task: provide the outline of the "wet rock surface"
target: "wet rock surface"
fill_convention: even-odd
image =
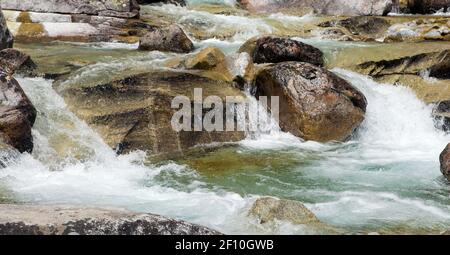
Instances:
[[[300,202],[296,201],[288,200],[284,200],[268,197],[263,198],[257,199],[250,209],[249,214],[251,216],[257,217],[262,225],[263,224],[275,220],[285,220],[291,222],[295,224],[303,224],[316,223],[320,222],[318,218],[308,209]]]
[[[0,206],[0,235],[216,235],[221,233],[211,229],[179,220],[172,219],[157,215],[132,212],[120,209],[106,208],[93,208],[69,206],[12,205],[4,204]]]
[[[248,41],[240,48],[239,52],[246,52],[253,57],[253,61],[256,63],[276,63],[290,61],[295,61],[311,63],[312,65],[323,66],[324,63],[323,54],[320,50],[310,45],[301,42],[286,38],[282,38],[267,36],[268,37],[255,38]]]
[[[450,181],[450,143],[443,151],[440,155],[440,169],[443,175]]]
[[[9,30],[7,26],[6,21],[2,12],[1,5],[0,3],[0,50],[6,49],[7,48],[11,48],[13,45],[13,37]]]
[[[377,17],[365,16],[358,16],[340,20],[335,20],[324,22],[318,25],[321,27],[338,27],[346,29],[352,36],[356,36],[357,39],[362,40],[372,39],[376,39],[384,35],[385,31],[389,28],[390,24],[386,19],[381,18]]]
[[[190,52],[195,48],[192,42],[181,28],[177,25],[172,25],[166,28],[156,29],[147,33],[140,39],[139,46],[140,50],[152,51],[156,50],[163,51],[168,51],[180,53],[186,53]]]
[[[63,96],[70,109],[101,135],[105,142],[120,153],[124,153],[135,150],[151,151],[152,155],[163,154],[177,155],[182,154],[187,150],[196,146],[214,143],[233,142],[242,140],[245,136],[244,132],[237,131],[231,132],[223,132],[219,131],[207,132],[183,131],[177,132],[172,128],[171,121],[174,114],[178,109],[172,109],[171,104],[173,99],[177,96],[186,96],[193,100],[194,88],[201,88],[205,98],[210,95],[219,96],[225,103],[225,96],[232,96],[242,97],[244,95],[229,83],[200,76],[192,73],[172,71],[154,71],[120,79],[104,84],[98,84],[88,87],[60,88],[56,87]]]
[[[33,61],[30,56],[18,50],[9,48],[11,49],[5,49],[0,52],[0,69],[6,74],[12,76],[13,72],[14,73],[22,75],[27,75],[27,76],[31,75],[37,66]]]
[[[31,102],[25,94],[19,84],[15,79],[8,76],[0,75],[0,136],[4,142],[12,146],[21,152],[31,152],[33,148],[33,138],[31,133],[31,129],[36,119],[36,110]]]
[[[257,75],[256,82],[257,96],[279,96],[280,106],[279,105],[280,118],[279,123],[282,130],[293,134],[306,140],[311,140],[323,142],[332,141],[342,141],[349,137],[364,119],[367,102],[363,94],[346,81],[332,73],[326,70],[307,63],[285,62],[267,67]]]

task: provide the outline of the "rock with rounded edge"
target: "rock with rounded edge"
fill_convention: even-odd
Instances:
[[[3,141],[12,146],[21,152],[31,152],[33,148],[33,139],[31,130],[36,118],[36,110],[33,105],[24,92],[17,81],[13,78],[5,75],[0,75],[0,136],[2,137]]]
[[[208,47],[204,49],[203,49],[199,52],[188,57],[185,61],[185,67],[189,69],[193,69],[208,70],[212,69],[225,60],[225,56],[221,50],[215,47]]]
[[[167,28],[162,28],[151,31],[144,35],[140,40],[139,45],[139,49],[142,50],[152,51],[156,50],[161,51],[165,51],[181,53],[186,53],[190,52],[195,48],[192,42],[184,32],[178,25],[172,25]]]
[[[440,169],[443,175],[450,181],[450,145],[449,143],[440,155]]]
[[[305,62],[320,66],[323,66],[324,62],[323,57],[323,53],[318,49],[312,46],[292,39],[267,36],[265,37],[257,38],[253,38],[248,41],[240,48],[239,52],[247,52],[253,59],[255,63],[276,63],[288,61],[294,61]]]
[[[6,74],[10,76],[15,73],[22,75],[31,75],[36,68],[37,67],[29,55],[15,49],[10,48],[0,51],[0,69]]]
[[[364,119],[367,103],[365,96],[345,80],[326,70],[308,63],[294,62],[285,62],[266,67],[257,75],[255,83],[256,87],[256,97],[267,96],[270,102],[271,96],[279,96],[279,123],[282,130],[304,139],[321,142],[338,141],[344,141],[356,130]]]
[[[267,223],[275,220],[288,221],[294,224],[303,224],[320,223],[319,219],[308,209],[300,202],[291,200],[286,200],[278,199],[270,197],[264,197],[256,200],[249,211],[249,215],[257,218],[261,224]]]

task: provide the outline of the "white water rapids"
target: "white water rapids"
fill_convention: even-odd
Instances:
[[[352,139],[344,143],[323,144],[312,142],[304,142],[275,128],[268,134],[261,134],[241,142],[234,153],[240,157],[259,157],[283,162],[275,168],[270,165],[253,170],[233,171],[207,176],[179,163],[167,162],[161,165],[150,165],[144,151],[118,156],[89,127],[68,110],[63,99],[52,89],[52,81],[39,78],[18,78],[19,82],[38,110],[38,117],[33,131],[35,149],[32,155],[25,154],[7,163],[7,167],[0,170],[0,183],[16,202],[51,203],[116,206],[138,211],[155,213],[182,219],[208,226],[228,234],[268,233],[281,234],[310,234],[310,229],[281,222],[261,226],[246,214],[256,197],[267,195],[303,201],[323,222],[351,232],[362,232],[403,229],[445,230],[450,227],[450,188],[439,171],[438,155],[450,140],[448,135],[435,129],[431,113],[431,107],[424,104],[408,88],[377,83],[365,76],[341,69],[331,70],[362,90],[369,102],[365,121]],[[210,39],[196,42],[197,48],[215,44],[226,52],[232,52],[251,36],[272,31],[270,26],[256,17],[239,35],[229,40]],[[247,22],[226,16],[186,10],[176,6],[161,6],[159,11],[180,16],[180,20],[199,19],[214,20],[217,29]],[[119,62],[94,64],[79,71],[82,78],[103,70],[114,72]],[[133,60],[135,64],[132,68],[146,67],[160,57],[157,53],[150,57],[145,55]],[[330,47],[329,43],[308,40],[322,49]],[[282,23],[287,16],[271,16]],[[101,47],[121,47],[115,44],[106,44]],[[354,43],[347,43],[347,47],[360,47]],[[232,5],[234,1],[225,1]]]

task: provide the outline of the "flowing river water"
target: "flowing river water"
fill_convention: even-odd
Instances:
[[[0,155],[6,167],[0,170],[0,201],[124,207],[131,210],[161,214],[205,225],[228,234],[294,234],[327,233],[326,230],[294,225],[284,222],[261,225],[247,215],[248,210],[254,200],[263,195],[302,201],[319,219],[344,233],[439,233],[450,228],[450,187],[439,171],[439,154],[450,139],[448,135],[436,129],[431,114],[432,108],[419,100],[411,90],[405,87],[378,83],[365,76],[344,69],[346,62],[365,57],[366,52],[376,55],[389,49],[393,52],[415,50],[413,46],[402,44],[387,46],[369,43],[325,41],[315,38],[304,39],[300,34],[294,38],[316,45],[325,52],[330,69],[361,90],[368,99],[368,107],[365,121],[355,135],[347,142],[323,144],[303,141],[274,127],[268,132],[249,137],[234,147],[226,147],[210,153],[168,162],[153,162],[147,154],[139,151],[119,156],[103,142],[101,138],[70,111],[52,86],[53,81],[40,78],[18,78],[19,82],[38,110],[38,116],[33,132],[35,147],[33,153],[16,156]],[[213,45],[230,54],[252,36],[269,33],[282,34],[299,26],[306,26],[317,17],[310,15],[299,17],[274,14],[265,17],[215,14],[211,7],[193,8],[198,3],[223,3],[222,9],[233,12],[233,1],[189,1],[191,8],[164,5],[159,7],[144,7],[143,14],[162,16],[165,21],[177,22],[187,30],[200,36],[193,38],[198,49]],[[96,62],[76,71],[67,85],[100,80],[116,73],[145,71],[157,68],[160,61],[176,55],[157,52],[136,52],[137,45],[109,43],[91,44],[50,43],[46,44],[20,44],[16,46],[38,58],[44,59],[49,66],[55,66],[64,58]],[[422,46],[432,48],[449,46],[429,43]]]

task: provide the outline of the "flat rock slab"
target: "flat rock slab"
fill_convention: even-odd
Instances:
[[[126,210],[105,208],[92,208],[69,206],[27,205],[16,205],[4,204],[0,206],[0,235],[216,235],[221,233],[202,226],[197,225],[156,215],[131,212]]]

